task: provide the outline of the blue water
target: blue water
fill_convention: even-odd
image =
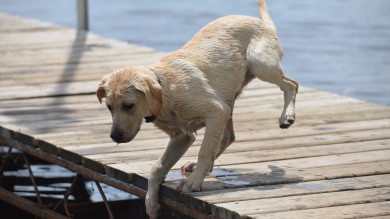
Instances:
[[[282,0],[268,0],[268,6],[272,17],[278,29],[279,36],[285,52],[283,63],[284,70],[288,76],[299,81],[301,85],[344,95],[375,103],[390,105],[390,0],[296,0],[292,1]],[[155,1],[118,0],[112,1],[94,0],[89,2],[90,22],[90,31],[96,34],[154,48],[154,49],[168,52],[178,49],[196,33],[202,26],[219,17],[231,14],[241,14],[258,17],[257,0],[208,0],[186,1],[173,0]],[[0,0],[0,11],[76,28],[76,0]]]

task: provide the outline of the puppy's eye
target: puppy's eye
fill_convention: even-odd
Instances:
[[[134,106],[134,104],[124,104],[122,107],[124,111],[130,111]]]
[[[112,112],[112,109],[110,105],[107,105],[108,110],[111,112]]]

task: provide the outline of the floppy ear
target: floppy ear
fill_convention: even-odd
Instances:
[[[102,99],[106,97],[106,92],[104,88],[104,84],[106,83],[108,77],[107,75],[103,77],[96,92],[97,97],[100,103],[102,103]]]
[[[98,99],[100,103],[102,103],[102,99],[106,97],[106,93],[102,85],[100,85],[97,90],[96,93]]]
[[[163,104],[162,100],[163,94],[163,89],[159,83],[150,78],[145,78],[146,84],[144,88],[146,100],[148,106],[150,111],[153,115],[157,117],[160,113]]]

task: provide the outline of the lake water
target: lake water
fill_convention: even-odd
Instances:
[[[374,103],[390,105],[390,0],[296,0],[292,1],[282,0],[267,0],[271,16],[278,29],[278,33],[285,52],[283,66],[287,76],[297,80],[303,86],[324,90]],[[94,0],[89,2],[90,24],[90,31],[99,35],[153,48],[157,50],[169,52],[179,48],[192,37],[202,26],[219,17],[232,14],[241,14],[258,17],[257,0],[206,0],[188,1],[170,0],[158,1],[146,0],[142,1],[118,0],[112,1]],[[76,27],[76,0],[0,0],[0,11],[72,27]]]

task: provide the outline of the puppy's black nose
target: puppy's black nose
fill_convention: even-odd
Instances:
[[[122,143],[123,134],[120,132],[111,132],[110,136],[114,142],[121,143]]]

